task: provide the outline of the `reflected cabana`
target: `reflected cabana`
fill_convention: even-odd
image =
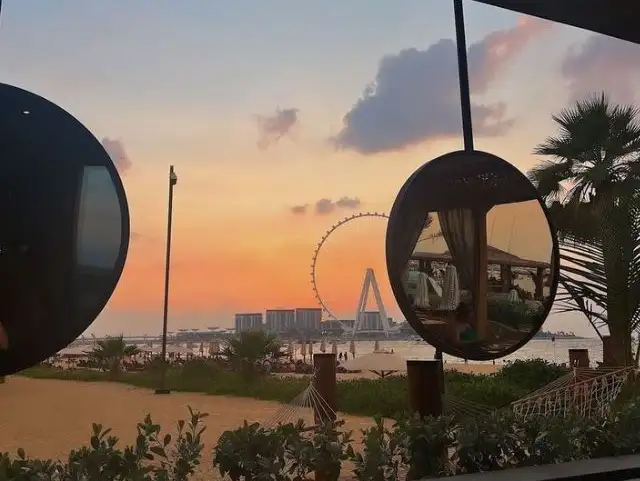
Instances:
[[[551,263],[522,258],[489,245],[487,249],[487,262],[488,270],[496,266],[499,270],[499,276],[495,282],[488,278],[487,292],[509,293],[513,285],[514,269],[520,269],[526,272],[531,278],[535,287],[534,300],[541,302],[545,301],[544,288],[549,286],[551,279],[550,273]],[[414,251],[410,260],[415,262],[417,271],[429,274],[434,270],[433,264],[453,264],[453,258],[450,252],[439,253]]]

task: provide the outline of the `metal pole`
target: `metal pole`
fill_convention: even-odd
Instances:
[[[170,165],[169,176],[168,211],[167,226],[166,251],[165,272],[164,295],[163,320],[162,343],[161,357],[162,361],[160,387],[154,392],[157,394],[169,394],[171,390],[166,388],[167,354],[168,309],[169,295],[170,264],[171,246],[172,221],[173,201],[173,195],[174,187],[177,182],[177,178],[174,171],[174,167]]]
[[[465,31],[463,5],[463,0],[454,0],[454,10],[458,67],[462,120],[464,146],[464,150],[469,151],[474,151],[472,120],[467,54]]]

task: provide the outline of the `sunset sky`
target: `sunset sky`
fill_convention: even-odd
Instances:
[[[130,205],[132,237],[126,268],[116,292],[90,332],[155,334],[161,331],[168,167],[174,163],[179,179],[175,196],[169,329],[232,325],[232,313],[282,307],[314,307],[308,268],[314,247],[328,228],[344,216],[361,211],[388,211],[398,190],[410,174],[425,161],[462,146],[452,2],[448,0],[411,0],[376,2],[364,0],[308,2],[149,0],[71,1],[4,0],[0,30],[1,81],[30,90],[60,105],[83,122],[106,147],[120,170]],[[634,102],[640,64],[640,48],[617,40],[467,1],[465,7],[476,147],[501,156],[525,172],[539,160],[530,153],[536,144],[555,131],[550,115],[589,93],[606,89],[615,100]],[[349,223],[327,242],[318,261],[318,286],[330,306],[341,316],[353,318],[365,267],[374,267],[390,315],[400,317],[386,278],[384,255],[385,220],[371,219]],[[545,327],[591,334],[589,326],[578,316],[554,316]]]

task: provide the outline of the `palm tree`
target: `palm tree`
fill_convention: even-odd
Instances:
[[[270,358],[277,358],[283,355],[280,344],[275,336],[260,330],[243,331],[228,339],[222,353],[236,369],[248,375],[254,374],[257,370],[256,368]]]
[[[561,300],[562,311],[578,311],[584,313],[601,338],[601,327],[608,327],[611,344],[611,352],[617,365],[630,365],[634,363],[631,351],[631,334],[640,327],[640,115],[637,107],[626,105],[613,105],[604,94],[582,101],[552,117],[560,129],[556,135],[548,138],[535,149],[534,153],[552,158],[530,170],[529,176],[547,203],[561,242],[561,258],[563,262],[560,284],[568,294]]]
[[[117,337],[108,337],[107,339],[98,341],[91,352],[91,356],[103,370],[108,371],[113,379],[117,378],[121,371],[121,365],[124,358],[138,354],[141,351],[135,346],[126,344],[122,336]]]

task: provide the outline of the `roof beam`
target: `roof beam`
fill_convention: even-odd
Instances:
[[[636,0],[473,0],[479,3],[490,5],[576,27],[635,43],[640,45],[640,28],[638,28],[638,18],[640,18],[640,1]]]

